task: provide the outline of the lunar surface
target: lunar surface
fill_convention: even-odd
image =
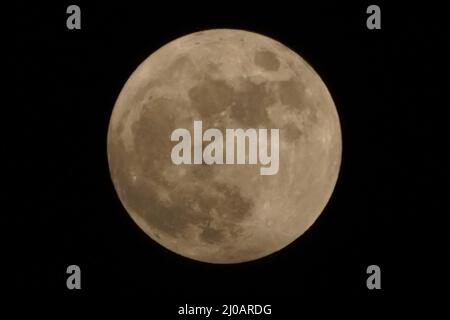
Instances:
[[[149,56],[133,73],[124,86],[115,104],[110,121],[107,145],[110,173],[117,193],[128,214],[147,235],[164,247],[183,256],[208,263],[238,263],[257,259],[282,249],[300,236],[314,223],[325,207],[335,187],[340,166],[342,145],[339,118],[333,101],[324,83],[310,65],[297,54],[279,42],[262,35],[240,30],[217,29],[193,33],[170,42]],[[224,132],[228,128],[279,128],[279,171],[273,175],[260,175],[260,164],[230,165],[207,164],[177,165],[171,161],[171,151],[176,143],[169,138],[176,128],[185,128],[192,131],[194,120],[201,120],[204,128],[217,128]]]

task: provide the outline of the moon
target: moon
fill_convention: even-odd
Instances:
[[[295,52],[279,42],[257,33],[231,29],[214,29],[189,34],[166,44],[143,61],[126,82],[117,99],[110,119],[107,142],[107,153],[111,178],[120,201],[135,223],[152,239],[164,247],[182,256],[209,263],[239,263],[259,259],[282,249],[302,235],[314,222],[324,209],[335,187],[341,163],[342,141],[338,113],[327,87],[311,66]],[[203,128],[218,128],[224,132],[228,128],[279,128],[279,171],[273,175],[259,175],[259,165],[175,165],[171,160],[171,150],[176,143],[170,140],[171,133],[178,128],[192,129],[194,120],[203,120]]]

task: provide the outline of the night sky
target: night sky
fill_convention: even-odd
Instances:
[[[126,2],[121,5],[81,3],[81,30],[66,29],[66,7],[72,3],[19,5],[15,12],[13,68],[15,72],[13,118],[3,120],[9,133],[3,138],[12,142],[14,158],[8,159],[8,171],[16,182],[7,190],[20,196],[3,212],[18,227],[7,243],[13,254],[14,288],[18,293],[33,296],[84,297],[90,299],[112,295],[153,297],[148,303],[165,315],[174,314],[178,303],[271,303],[279,314],[289,315],[305,297],[318,296],[378,303],[406,294],[414,296],[423,294],[420,284],[430,282],[424,268],[440,264],[431,256],[434,250],[439,253],[435,218],[448,214],[441,202],[441,194],[448,192],[448,104],[440,96],[448,86],[448,66],[436,62],[447,55],[440,48],[448,39],[448,28],[438,16],[439,8],[396,8],[381,4],[382,30],[366,29],[367,4],[351,5],[340,2],[312,5],[284,1],[243,7],[242,3],[221,2],[198,5],[165,4],[157,7]],[[341,169],[335,190],[326,208],[310,229],[292,244],[277,253],[256,261],[234,265],[212,265],[191,260],[172,253],[149,238],[131,219],[119,201],[110,178],[106,153],[106,139],[109,120],[116,98],[129,76],[142,61],[164,44],[185,34],[209,28],[235,28],[258,32],[281,42],[297,52],[312,65],[328,87],[339,113],[343,138],[343,152]],[[72,264],[80,265],[82,273],[82,290],[66,289],[66,267]],[[381,267],[382,290],[368,290],[366,268],[373,263]],[[437,79],[438,74],[446,78],[446,82]],[[441,272],[439,267],[433,267],[434,273]]]

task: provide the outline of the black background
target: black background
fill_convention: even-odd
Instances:
[[[438,15],[438,7],[395,7],[382,4],[382,30],[367,30],[366,25],[368,3],[346,4],[342,1],[311,6],[294,2],[252,3],[213,2],[196,5],[169,3],[159,6],[125,2],[121,5],[80,2],[82,30],[67,30],[66,25],[66,7],[73,3],[20,5],[16,8],[14,60],[18,120],[8,124],[14,128],[15,154],[22,155],[11,162],[11,173],[24,175],[19,181],[20,198],[8,212],[19,227],[12,242],[15,259],[14,288],[22,294],[96,298],[112,295],[152,297],[147,306],[169,315],[175,314],[177,305],[187,303],[276,303],[278,296],[288,296],[300,303],[308,296],[338,297],[353,301],[379,302],[406,294],[423,294],[418,283],[427,282],[422,266],[435,263],[427,256],[432,250],[424,244],[429,238],[428,217],[445,214],[438,201],[423,201],[426,191],[439,199],[434,173],[438,174],[447,189],[448,162],[440,153],[443,147],[437,138],[441,137],[438,111],[445,111],[445,103],[438,97],[449,83],[433,80],[441,72],[448,82],[448,66],[434,64],[445,54],[439,49],[448,33]],[[334,193],[324,212],[305,234],[283,250],[260,260],[236,265],[214,265],[198,262],[173,254],[147,237],[129,217],[119,201],[109,175],[106,151],[106,137],[110,114],[120,90],[132,72],[148,55],[175,38],[198,30],[224,27],[254,31],[276,39],[300,54],[322,77],[333,97],[340,117],[343,137],[343,156],[340,174]],[[366,285],[366,267],[372,264],[380,265],[382,272],[382,290],[367,290]],[[82,271],[82,291],[66,289],[66,266],[78,264]],[[292,313],[297,305],[285,302],[274,313]]]

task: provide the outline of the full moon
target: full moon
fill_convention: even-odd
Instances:
[[[299,237],[311,226],[324,209],[334,189],[340,168],[342,145],[340,124],[336,108],[326,85],[306,61],[286,46],[268,37],[252,32],[228,29],[213,29],[189,34],[166,44],[148,57],[131,75],[117,98],[110,120],[107,143],[107,152],[111,177],[120,201],[136,224],[152,239],[169,250],[189,258],[210,263],[238,263],[259,259],[282,249]],[[279,129],[279,169],[274,175],[260,175],[260,164],[174,164],[171,158],[172,149],[178,143],[171,140],[171,133],[178,128],[185,128],[193,133],[193,122],[202,120],[204,129],[216,128],[222,131],[231,128]]]

